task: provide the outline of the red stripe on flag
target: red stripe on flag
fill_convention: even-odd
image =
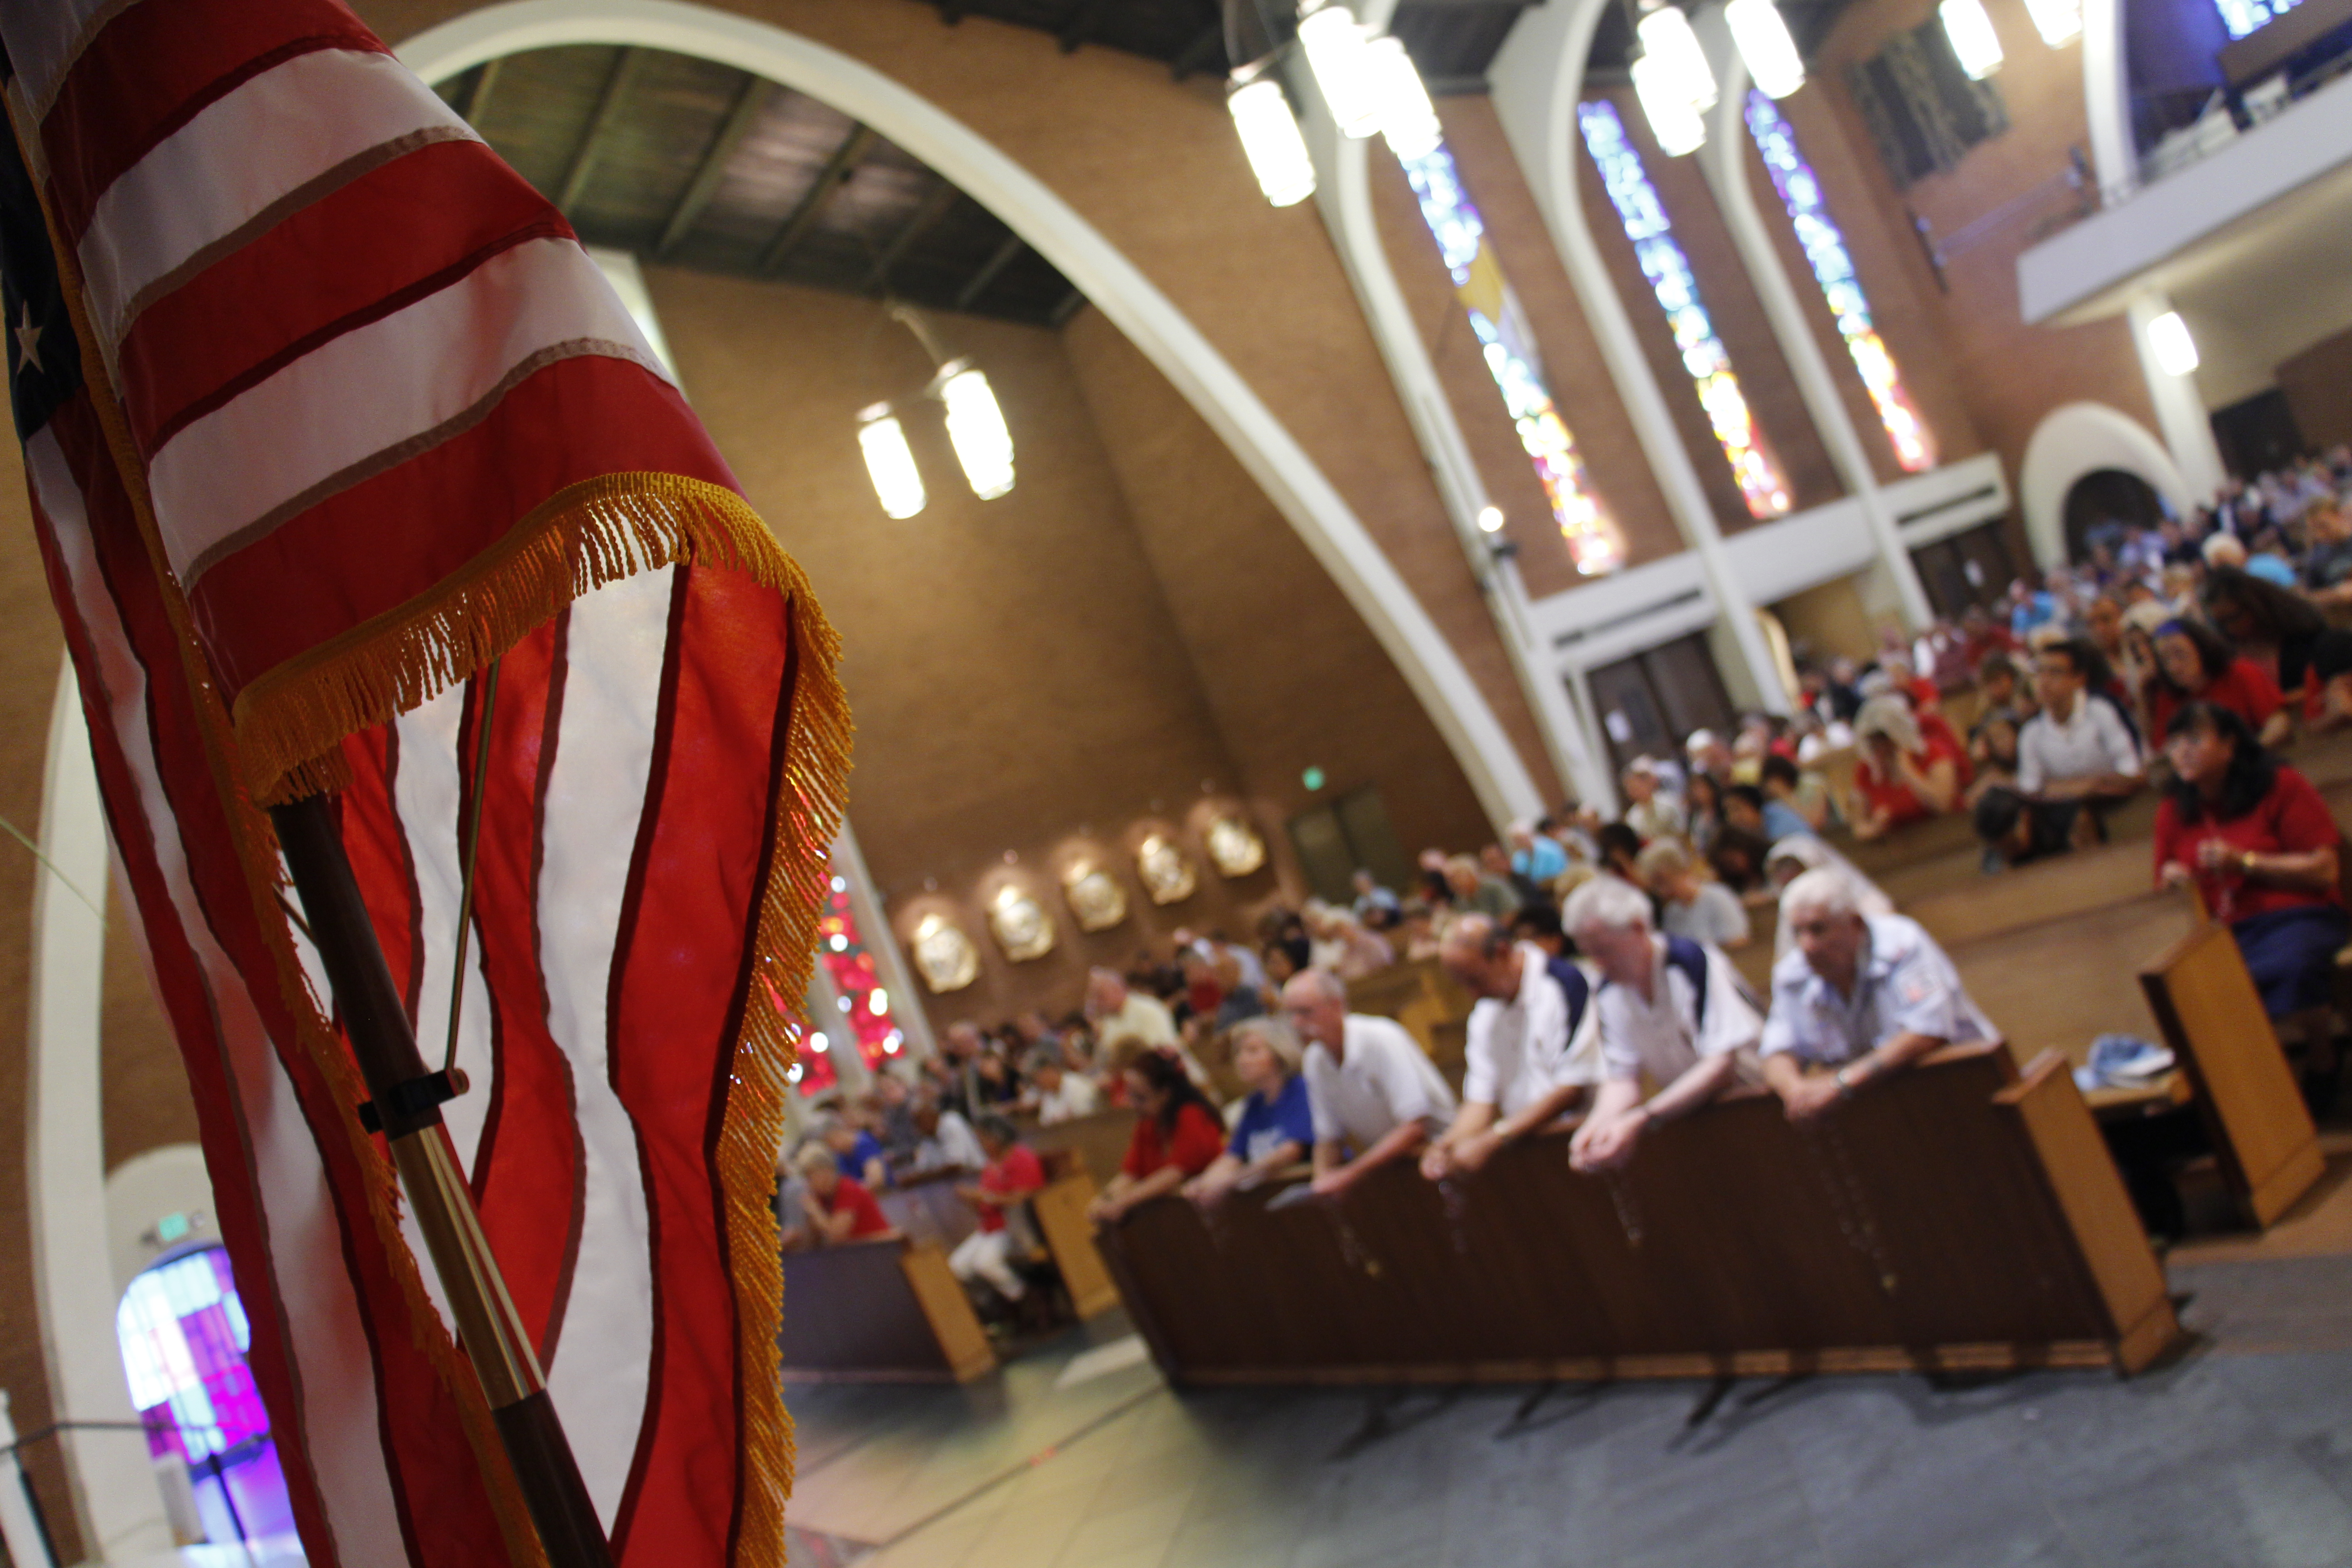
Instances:
[[[551,743],[551,674],[556,661],[556,627],[551,623],[509,649],[501,659],[488,773],[475,870],[474,915],[483,974],[491,1007],[498,1078],[471,1174],[481,1218],[514,1302],[544,1360],[579,1243],[584,1165],[569,1060],[552,1037],[541,963],[538,884],[543,745]],[[460,772],[470,803],[476,744],[460,748]],[[477,708],[487,682],[478,676],[474,683]]]
[[[298,211],[147,307],[126,334],[118,355],[126,414],[142,454],[151,458],[175,432],[334,336],[386,316],[459,279],[491,256],[530,238],[572,236],[561,216],[487,147],[472,141],[427,143]]]
[[[661,724],[616,960],[611,1026],[613,1083],[639,1128],[656,1282],[656,1328],[646,1415],[632,1475],[613,1530],[614,1556],[626,1568],[725,1559],[740,1489],[740,1406],[735,1360],[736,1327],[717,1153],[761,888],[773,754],[790,703],[788,607],[780,595],[735,574],[683,568],[678,574]],[[731,932],[736,945],[722,963],[708,939]],[[685,931],[706,933],[701,942],[680,942]]]
[[[327,48],[379,53],[391,52],[351,11],[331,0],[148,0],[123,8],[91,41],[68,73],[40,128],[60,223],[69,247],[78,245],[103,191],[157,144],[245,81],[299,54]]]
[[[381,725],[348,737],[343,745],[352,771],[352,784],[338,795],[341,837],[389,970],[401,991],[413,1030],[417,1026],[424,955],[421,935],[421,907],[413,858],[394,805],[394,784],[397,763],[397,738],[391,726]]]
[[[504,1563],[502,1538],[451,1393],[418,1343],[365,1196],[370,1184],[344,1129],[335,1090],[301,1045],[273,977],[277,967],[260,931],[251,891],[217,791],[150,561],[98,431],[79,399],[51,425],[85,491],[94,541],[135,647],[147,650],[151,741],[193,884],[201,898],[212,934],[242,977],[313,1139],[342,1237],[342,1253],[374,1355],[377,1405],[392,1488],[413,1562],[498,1568]],[[306,1412],[298,1388],[281,1378],[270,1411],[273,1428],[291,1447],[306,1436]],[[269,1278],[266,1227],[231,1256],[239,1280]],[[319,1194],[255,1192],[252,1196],[265,1226],[271,1203],[313,1204]],[[248,1165],[224,1167],[207,1158],[216,1189]],[[328,1535],[305,1538],[319,1561],[332,1561]],[[332,1267],[331,1259],[284,1258],[289,1267]],[[111,814],[144,809],[133,800],[109,802]],[[183,1050],[194,1074],[205,1065],[186,1043]],[[282,1348],[280,1368],[291,1375],[291,1354]],[[231,1070],[259,1071],[252,1063]]]
[[[566,486],[610,473],[654,471],[689,476],[734,488],[733,477],[676,390],[632,361],[582,355],[545,366],[514,387],[489,416],[466,432],[321,502],[205,573],[191,595],[192,607],[230,698],[268,669],[433,588],[495,543],[536,506]]]

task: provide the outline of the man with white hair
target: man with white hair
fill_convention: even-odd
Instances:
[[[1344,982],[1325,971],[1309,969],[1290,979],[1282,993],[1284,1014],[1307,1046],[1304,1067],[1314,1133],[1313,1187],[1318,1194],[1338,1195],[1382,1163],[1412,1155],[1447,1122],[1454,1109],[1454,1095],[1427,1055],[1402,1026],[1390,1019],[1348,1012]]]
[[[1423,1152],[1420,1168],[1432,1180],[1479,1169],[1501,1145],[1545,1126],[1574,1106],[1601,1077],[1597,1014],[1591,1005],[1591,982],[1572,960],[1552,957],[1533,942],[1519,942],[1488,917],[1475,914],[1458,918],[1443,939],[1438,958],[1444,970],[1476,999],[1467,1021],[1466,1068],[1461,1106],[1449,1128]]]
[[[1134,988],[1115,970],[1096,966],[1088,973],[1085,1011],[1099,1040],[1108,1042],[1125,1035],[1150,1047],[1168,1049],[1177,1047],[1179,1038],[1172,1016],[1164,1003]]]
[[[1765,1076],[1794,1121],[1809,1120],[1944,1046],[1992,1039],[1993,1028],[1967,994],[1952,963],[1917,922],[1898,914],[1864,915],[1853,881],[1832,868],[1807,871],[1790,882],[1782,896],[1781,919],[1797,944],[1773,966],[1771,1005],[1761,1038]]]
[[[1605,1078],[1591,1111],[1570,1142],[1571,1164],[1586,1172],[1615,1168],[1629,1161],[1645,1127],[1693,1110],[1734,1085],[1740,1054],[1758,1044],[1762,1024],[1730,960],[1717,948],[1653,931],[1649,900],[1637,889],[1614,878],[1598,878],[1575,889],[1563,910],[1563,924],[1580,950],[1591,957],[1604,977],[1594,1005]]]

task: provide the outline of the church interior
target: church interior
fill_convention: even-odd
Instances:
[[[1375,1568],[1386,1564],[2352,1564],[2352,0],[349,0],[350,11],[570,225],[836,629],[856,741],[845,824],[831,844],[776,1166],[782,1391],[798,1449],[781,1551],[809,1568]],[[0,481],[0,1532],[15,1565],[305,1563],[200,1142],[199,1110],[107,826],[24,483]]]

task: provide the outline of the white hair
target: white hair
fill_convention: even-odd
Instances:
[[[1573,890],[1562,910],[1562,928],[1570,933],[1590,927],[1618,930],[1648,929],[1653,921],[1649,898],[1630,883],[1612,875],[1594,878]]]
[[[1790,881],[1781,895],[1782,918],[1792,922],[1801,911],[1813,910],[1826,914],[1860,916],[1860,897],[1851,879],[1832,867],[1821,867],[1805,872]]]
[[[1318,993],[1327,1000],[1344,1005],[1347,1000],[1347,987],[1341,977],[1328,970],[1320,968],[1308,968],[1299,972],[1286,984],[1286,988],[1305,983],[1308,989]]]
[[[1259,1016],[1236,1023],[1229,1032],[1229,1042],[1235,1050],[1244,1039],[1255,1038],[1265,1046],[1282,1064],[1286,1073],[1296,1075],[1302,1068],[1303,1044],[1293,1027],[1284,1019],[1271,1016]]]

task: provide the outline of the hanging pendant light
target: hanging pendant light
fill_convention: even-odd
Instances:
[[[1636,28],[1645,58],[1659,62],[1652,68],[1701,116],[1713,108],[1718,100],[1717,83],[1687,16],[1673,3],[1662,4],[1641,17]]]
[[[1009,492],[1014,485],[1013,441],[985,374],[961,359],[943,367],[936,385],[945,409],[945,420],[950,439],[972,492],[981,500],[993,500]]]
[[[1392,153],[1402,162],[1414,162],[1433,153],[1443,142],[1443,128],[1425,86],[1402,40],[1391,35],[1373,39],[1367,47],[1380,113],[1380,129]]]
[[[858,437],[875,491],[887,515],[895,520],[907,520],[921,512],[927,502],[926,491],[902,426],[886,404],[878,404],[861,412]]]
[[[1278,208],[1294,205],[1312,195],[1316,187],[1315,169],[1295,118],[1279,82],[1268,74],[1231,87],[1226,103],[1254,173],[1268,202]]]
[[[1999,37],[1980,0],[1942,0],[1938,11],[1946,34],[1963,71],[1972,79],[1982,80],[2000,68],[2004,57]]]
[[[1367,138],[1381,128],[1381,108],[1368,36],[1348,5],[1338,0],[1327,0],[1324,4],[1303,6],[1297,37],[1339,132],[1352,139]]]
[[[2168,310],[2149,320],[2145,329],[2149,347],[2160,369],[2172,376],[2186,376],[2195,372],[2201,363],[2199,352],[2185,322],[2178,312]]]
[[[1696,150],[1706,142],[1706,123],[1702,112],[1684,95],[1682,85],[1671,69],[1653,56],[1645,55],[1632,62],[1632,79],[1646,120],[1661,151],[1669,156],[1681,156]]]
[[[2026,0],[2026,9],[2046,46],[2053,47],[2061,47],[2079,37],[2084,30],[2082,0]]]
[[[1774,0],[1729,0],[1723,14],[1740,56],[1757,89],[1774,100],[1785,98],[1804,85],[1804,64]]]

